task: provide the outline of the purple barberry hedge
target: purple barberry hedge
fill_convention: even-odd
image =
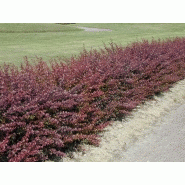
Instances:
[[[124,47],[111,43],[109,48],[106,46],[99,51],[95,50],[88,51],[84,50],[77,58],[71,58],[68,64],[61,62],[52,62],[49,64],[41,59],[35,64],[31,64],[27,59],[21,64],[21,68],[11,65],[2,65],[0,69],[0,161],[17,162],[28,162],[52,160],[57,157],[60,158],[64,157],[69,147],[73,146],[75,148],[80,142],[85,141],[98,147],[100,140],[98,133],[115,120],[123,119],[127,115],[138,105],[158,94],[169,89],[174,83],[185,78],[185,38],[175,38],[163,41],[157,40],[137,42]]]

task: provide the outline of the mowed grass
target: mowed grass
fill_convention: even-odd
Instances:
[[[28,24],[30,23],[18,24],[13,23],[11,24],[0,24],[0,64],[4,63],[11,63],[19,66],[23,60],[24,56],[27,56],[29,60],[35,59],[37,57],[42,57],[46,61],[56,58],[69,58],[73,55],[78,55],[82,51],[84,47],[88,50],[93,49],[99,49],[104,47],[104,44],[108,45],[111,42],[117,43],[119,45],[127,46],[126,45],[136,41],[140,41],[143,39],[163,39],[177,37],[185,37],[185,24],[176,24],[178,23],[170,24],[139,24],[111,23],[107,24],[103,23],[88,23],[66,24],[68,25],[49,23],[48,24],[42,23],[36,23]],[[77,28],[79,26],[97,28],[104,28],[111,29],[111,32],[85,32],[83,29]]]
[[[60,32],[79,31],[79,29],[72,27],[66,26],[65,24],[61,24],[41,23],[1,23],[0,26],[0,32],[3,33],[35,33],[40,32],[38,33],[47,32]]]

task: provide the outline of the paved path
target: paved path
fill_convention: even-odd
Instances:
[[[107,31],[111,32],[113,30],[107,29],[93,28],[83,27],[77,26],[77,28],[84,29],[84,31],[91,32],[98,32]]]
[[[181,106],[175,108],[175,110],[171,110],[168,114],[163,117],[162,121],[163,123],[153,128],[151,133],[147,135],[143,138],[139,140],[132,146],[126,151],[125,151],[120,154],[120,158],[115,159],[112,161],[127,162],[180,162],[184,162],[185,160],[185,105],[179,105]]]

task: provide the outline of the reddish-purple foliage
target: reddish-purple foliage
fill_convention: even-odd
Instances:
[[[51,158],[55,156],[61,157],[65,155],[66,150],[70,144],[80,141],[86,140],[91,144],[98,145],[99,141],[97,133],[101,131],[113,120],[123,118],[125,115],[130,114],[131,110],[144,101],[161,92],[169,89],[174,82],[184,79],[185,75],[185,38],[176,38],[176,39],[164,41],[153,41],[150,43],[145,40],[140,43],[134,43],[125,48],[110,43],[111,48],[106,47],[100,51],[92,50],[88,52],[84,50],[77,59],[71,57],[70,64],[52,62],[50,67],[42,60],[32,66],[26,59],[24,65],[22,65],[20,70],[14,66],[5,65],[1,67],[0,72],[0,161],[43,161]]]

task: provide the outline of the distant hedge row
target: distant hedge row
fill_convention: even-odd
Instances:
[[[0,71],[0,161],[43,161],[57,157],[61,157],[65,156],[67,150],[71,144],[74,148],[81,141],[86,141],[90,144],[98,145],[100,140],[97,133],[103,130],[112,120],[119,119],[130,113],[132,109],[142,102],[163,91],[168,90],[171,84],[185,78],[185,38],[177,38],[166,41],[154,40],[150,43],[146,40],[138,43],[134,43],[124,48],[112,43],[100,51],[92,50],[88,52],[84,50],[77,59],[73,58],[70,59],[70,64],[52,62],[50,67],[46,62],[40,60],[37,64],[31,65],[26,59],[20,70],[14,66],[2,65]]]

